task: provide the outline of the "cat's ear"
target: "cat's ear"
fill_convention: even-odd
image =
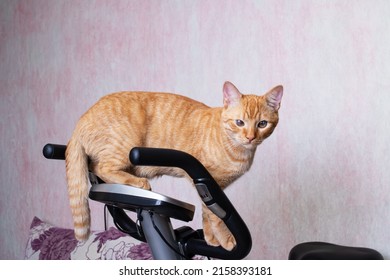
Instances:
[[[224,83],[223,89],[224,107],[226,108],[229,106],[234,106],[238,104],[240,102],[242,95],[239,91],[232,83],[227,81],[227,82]]]
[[[271,107],[275,110],[277,111],[280,107],[281,101],[283,94],[283,86],[279,85],[270,90],[265,96],[266,97],[267,105]]]

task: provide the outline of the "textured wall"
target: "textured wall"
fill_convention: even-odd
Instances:
[[[299,242],[316,240],[375,248],[390,259],[390,171],[390,93],[390,1],[114,1],[0,1],[0,152],[0,259],[22,258],[30,222],[35,215],[58,226],[71,227],[71,220],[68,205],[63,162],[45,160],[41,155],[42,146],[48,142],[66,143],[79,116],[102,95],[118,90],[138,90],[178,92],[213,106],[222,105],[221,88],[224,80],[231,80],[244,92],[261,93],[278,84],[285,85],[280,124],[273,136],[260,146],[251,171],[228,189],[227,193],[250,227],[254,243],[249,259],[286,259],[291,247]],[[193,203],[197,203],[194,191],[185,180],[164,178],[153,182],[155,189]],[[103,227],[102,205],[93,203],[93,228]],[[198,212],[193,225],[200,225]]]

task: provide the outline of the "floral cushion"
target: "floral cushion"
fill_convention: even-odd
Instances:
[[[65,229],[56,227],[48,223],[44,222],[35,216],[30,227],[28,242],[25,253],[25,259],[49,259],[53,260],[80,259],[90,259],[94,260],[109,259],[122,259],[145,260],[153,259],[148,245],[131,237],[112,227],[105,231],[98,231],[94,232],[90,235],[89,239],[84,242],[79,242],[75,239],[74,234],[72,229]]]

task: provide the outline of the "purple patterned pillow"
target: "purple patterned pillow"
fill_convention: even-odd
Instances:
[[[49,259],[53,260],[80,259],[121,259],[148,260],[152,259],[151,251],[148,245],[129,236],[112,227],[105,231],[94,232],[90,235],[89,239],[84,242],[78,242],[74,237],[73,230],[55,227],[34,216],[30,229],[28,242],[26,248],[25,259]]]

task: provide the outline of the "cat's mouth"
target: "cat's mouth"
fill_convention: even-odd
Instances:
[[[243,141],[242,145],[247,149],[251,149],[255,148],[258,144],[257,145],[257,141],[251,141],[245,140],[247,141]]]
[[[256,147],[262,143],[262,140],[251,140],[253,141],[245,140],[247,141],[243,141],[243,146],[248,149],[252,149]]]

